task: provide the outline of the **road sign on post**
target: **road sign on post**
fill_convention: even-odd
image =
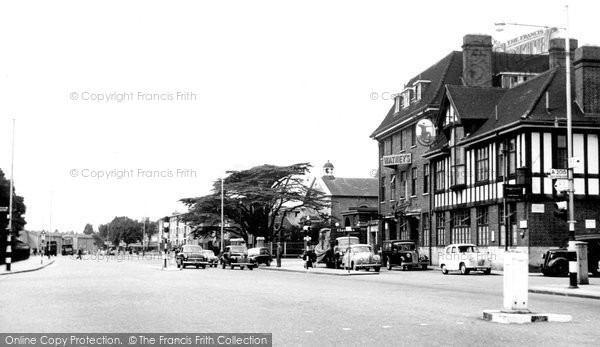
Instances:
[[[557,179],[554,185],[555,189],[559,192],[563,192],[568,190],[569,186],[569,181],[566,179]]]
[[[8,207],[0,207],[0,212],[8,212]]]
[[[567,169],[551,169],[550,173],[549,174],[549,178],[554,179],[567,179],[568,177],[568,173]]]

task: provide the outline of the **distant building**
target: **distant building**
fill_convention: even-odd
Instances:
[[[330,202],[330,206],[318,212],[328,217],[332,225],[338,223],[340,229],[351,228],[351,233],[359,237],[363,243],[370,242],[375,246],[377,238],[376,234],[378,229],[376,225],[371,228],[369,226],[369,222],[378,219],[378,215],[377,206],[378,206],[377,179],[371,178],[351,178],[335,177],[334,172],[334,165],[329,161],[323,165],[323,176],[308,176],[306,179],[306,185],[323,193],[326,201]],[[302,211],[298,216],[315,216],[315,211]]]
[[[94,244],[94,240],[91,235],[54,232],[51,233],[45,232],[45,240],[47,245],[50,242],[55,243],[57,248],[57,254],[61,254],[64,245],[72,245],[74,251],[76,251],[81,248],[82,250],[90,253],[95,251],[99,248]],[[35,249],[40,250],[42,245],[41,238],[41,231],[33,231],[23,230],[19,238],[21,241],[28,244],[32,250]]]

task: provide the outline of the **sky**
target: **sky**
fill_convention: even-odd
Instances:
[[[399,92],[407,81],[454,50],[460,50],[464,34],[489,34],[501,41],[532,31],[522,27],[496,33],[494,22],[511,22],[561,27],[566,25],[565,5],[569,4],[569,34],[583,44],[600,45],[600,32],[596,23],[600,5],[590,1],[508,1],[501,1],[73,1],[4,1],[0,3],[0,168],[10,178],[12,123],[15,119],[14,181],[17,193],[25,198],[27,229],[82,232],[87,222],[97,226],[119,216],[156,219],[186,209],[177,200],[208,194],[213,184],[229,170],[241,170],[264,164],[286,165],[310,161],[317,175],[329,159],[335,166],[336,177],[371,177],[377,167],[377,143],[369,137],[392,105],[389,95]]]

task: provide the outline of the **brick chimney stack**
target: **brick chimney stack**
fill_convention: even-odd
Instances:
[[[586,115],[600,115],[600,47],[596,46],[583,46],[575,50],[574,57],[575,87],[575,99],[577,103]]]
[[[470,34],[463,37],[463,84],[467,86],[473,86],[492,87],[492,37],[488,35],[478,35]]]
[[[557,67],[564,67],[566,58],[565,49],[565,38],[555,38],[550,40],[548,52],[549,52],[549,68],[551,69]],[[578,46],[578,41],[575,39],[570,39],[570,45],[571,61],[573,61],[574,53]]]

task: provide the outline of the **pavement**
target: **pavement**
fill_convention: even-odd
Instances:
[[[579,285],[577,289],[569,288],[567,277],[546,277],[539,273],[530,273],[529,293],[556,295],[600,300],[600,278],[589,278],[589,284],[585,285]],[[295,272],[300,273],[320,275],[343,276],[379,275],[378,272],[361,270],[357,272],[340,269],[334,269],[326,268],[322,263],[313,268],[305,269],[303,260],[299,259],[287,259],[283,258],[281,267],[276,267],[275,260],[270,267],[261,266],[260,270],[274,271]],[[504,272],[493,269],[492,274],[502,276]],[[430,266],[429,270],[438,270],[434,266]],[[383,266],[381,271],[387,271]]]
[[[42,258],[39,254],[38,256],[31,256],[28,259],[16,262],[11,263],[11,272],[6,271],[6,265],[0,266],[0,276],[5,275],[10,275],[27,272],[36,271],[44,268],[54,263],[56,258],[57,257],[52,256],[49,260],[47,256]]]

